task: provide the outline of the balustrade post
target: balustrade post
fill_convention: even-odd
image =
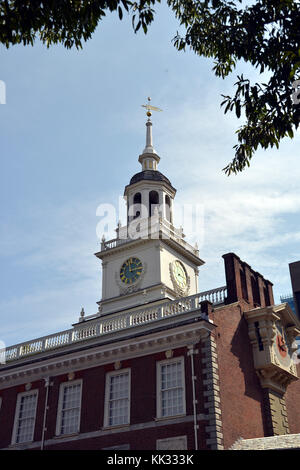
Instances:
[[[45,347],[47,339],[48,338],[43,338],[42,341],[42,345],[41,350],[43,353],[46,349],[46,345]]]
[[[191,301],[191,310],[197,309],[196,308],[196,298],[198,298],[194,296],[190,299]]]
[[[130,327],[131,323],[131,315],[129,314],[128,313],[125,317],[125,328],[126,328]]]
[[[76,341],[77,337],[76,339],[77,335],[77,331],[75,330],[71,331],[70,331],[68,335],[68,344],[70,344],[75,341]]]
[[[157,317],[158,319],[162,319],[164,315],[164,306],[159,306],[158,309],[158,313]]]

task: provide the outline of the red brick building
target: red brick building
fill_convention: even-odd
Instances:
[[[9,347],[5,352],[5,362],[0,367],[0,449],[79,449],[181,450],[228,449],[239,440],[300,433],[300,396],[299,365],[295,352],[294,339],[299,333],[300,325],[287,304],[274,305],[272,284],[233,253],[224,254],[226,286],[198,293],[197,283],[198,269],[203,264],[197,248],[186,243],[182,231],[173,226],[173,201],[176,191],[166,177],[156,170],[159,158],[152,146],[151,123],[148,119],[146,146],[139,158],[142,168],[131,180],[125,191],[128,203],[128,223],[126,227],[118,226],[116,240],[102,241],[101,250],[95,255],[102,261],[103,273],[102,297],[97,314],[86,317],[83,311],[78,322],[68,330]]]

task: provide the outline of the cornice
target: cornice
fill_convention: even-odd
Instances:
[[[149,332],[138,337],[126,338],[121,339],[113,343],[108,341],[106,344],[92,344],[90,348],[65,351],[59,351],[55,357],[51,357],[44,355],[31,363],[14,363],[12,367],[8,367],[4,370],[0,370],[0,389],[38,380],[51,376],[55,376],[71,372],[90,368],[114,362],[142,356],[198,343],[200,339],[208,336],[215,326],[205,320],[200,320],[196,318],[192,322],[175,327],[162,330],[153,333]]]
[[[176,189],[171,185],[169,185],[166,181],[160,180],[156,180],[144,179],[132,184],[130,184],[125,186],[124,191],[123,197],[127,196],[128,192],[134,192],[141,188],[150,190],[156,187],[163,187],[166,191],[168,193],[174,198],[176,194]]]
[[[124,251],[125,248],[127,250],[144,244],[148,244],[150,241],[155,242],[160,241],[164,245],[170,246],[178,253],[180,253],[198,267],[206,263],[191,251],[170,237],[168,239],[163,231],[159,230],[158,237],[153,237],[149,236],[146,238],[139,238],[130,240],[113,247],[94,253],[95,256],[101,260],[105,258]]]
[[[132,239],[123,243],[119,244],[118,246],[94,253],[95,256],[100,259],[113,255],[120,252],[124,252],[124,248],[126,247],[126,250],[133,248],[134,248],[138,245],[142,245],[148,243],[151,238],[146,237],[148,238],[142,238]],[[158,240],[153,239],[152,241],[156,241]]]

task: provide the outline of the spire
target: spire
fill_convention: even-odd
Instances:
[[[149,170],[156,170],[159,162],[160,158],[156,153],[155,149],[153,148],[152,129],[152,122],[150,118],[152,114],[151,110],[158,111],[162,111],[161,109],[150,105],[151,98],[148,96],[148,104],[141,106],[147,109],[146,114],[148,118],[146,124],[146,145],[142,153],[139,157],[139,161],[142,165],[142,171]]]
[[[146,146],[143,152],[143,154],[156,153],[153,147],[152,136],[152,123],[149,117],[146,123]]]

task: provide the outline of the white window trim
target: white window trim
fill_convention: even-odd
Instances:
[[[131,401],[131,370],[132,369],[129,368],[125,369],[121,369],[116,371],[108,372],[106,375],[105,395],[104,406],[104,427],[106,428],[121,427],[128,426],[130,423]],[[121,424],[110,425],[109,422],[109,395],[110,377],[122,374],[124,374],[128,373],[128,416],[127,423]]]
[[[156,402],[157,404],[156,419],[169,419],[173,417],[186,415],[186,408],[185,375],[185,365],[184,356],[177,357],[157,362],[157,387]],[[182,371],[181,369],[182,377],[183,399],[183,409],[182,413],[176,415],[172,415],[164,416],[162,414],[161,389],[161,369],[162,365],[171,364],[175,362],[181,362],[182,366]]]
[[[64,382],[60,384],[59,396],[57,412],[56,429],[56,436],[69,436],[67,435],[78,433],[80,429],[81,416],[82,398],[82,379],[78,379],[80,380],[70,381]],[[77,429],[78,430],[71,433],[62,434],[61,431],[62,410],[63,402],[64,388],[68,386],[75,385],[80,383],[80,394],[79,417],[78,422]]]
[[[11,445],[17,444],[16,445],[20,444],[21,445],[26,443],[33,442],[34,438],[35,427],[36,421],[36,412],[38,400],[38,389],[32,389],[34,390],[22,392],[17,395],[17,400],[15,412],[14,422]],[[32,431],[32,435],[31,439],[25,442],[25,441],[19,442],[21,443],[16,442],[17,437],[17,433],[19,421],[19,417],[21,402],[22,397],[24,396],[28,396],[31,395],[36,395],[36,400],[34,412],[34,423]]]

